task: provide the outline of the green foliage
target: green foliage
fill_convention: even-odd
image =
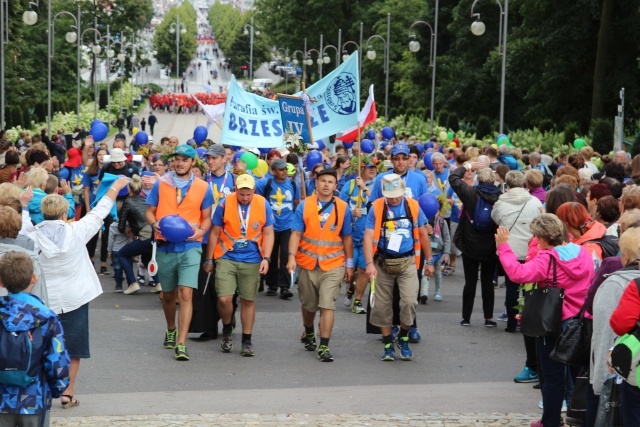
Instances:
[[[482,139],[491,134],[492,132],[492,128],[489,119],[485,116],[480,116],[477,121],[475,126],[476,136],[478,139]]]
[[[445,126],[455,132],[458,132],[460,129],[458,115],[455,113],[451,113],[448,118]]]
[[[592,122],[591,132],[593,141],[592,148],[597,152],[602,154],[607,153],[613,149],[613,125],[610,119],[597,119]]]
[[[190,2],[183,2],[181,6],[171,8],[165,15],[164,19],[161,24],[157,26],[154,38],[154,43],[157,50],[156,61],[166,67],[171,66],[172,73],[177,76],[181,76],[189,66],[191,59],[195,58],[197,46],[196,37],[197,33],[196,12]],[[177,44],[179,36],[179,62],[180,70],[176,70],[177,66]],[[171,28],[173,24],[174,33],[171,33]],[[182,35],[181,29],[187,31]],[[176,26],[179,19],[180,27]]]
[[[446,125],[449,119],[449,114],[448,112],[443,110],[443,111],[440,112],[437,119],[437,122],[442,124],[445,125]]]
[[[539,123],[537,127],[542,132],[553,132],[555,129],[555,123],[550,119],[544,119],[539,122]]]
[[[563,133],[564,135],[564,143],[569,146],[572,146],[574,140],[577,138],[580,131],[578,124],[575,122],[566,122]]]

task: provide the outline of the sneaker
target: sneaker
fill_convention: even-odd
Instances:
[[[246,341],[242,343],[242,345],[241,356],[246,357],[252,357],[255,355],[254,348],[251,342],[247,341]]]
[[[412,343],[419,343],[421,339],[421,335],[417,329],[417,327],[411,326],[409,330],[408,337],[409,342]]]
[[[224,353],[230,353],[233,349],[233,339],[231,334],[223,334],[223,336],[221,342],[221,348]]]
[[[186,349],[186,345],[184,345],[178,344],[175,349],[175,358],[176,360],[187,361],[190,359],[189,354],[188,354]]]
[[[160,283],[157,283],[150,291],[150,293],[158,293],[162,292],[162,288]]]
[[[494,280],[495,281],[492,281],[494,289],[497,289],[498,287],[498,282]]]
[[[103,275],[108,275],[108,270],[106,266],[101,266],[100,269],[100,273],[98,274]]]
[[[116,293],[122,293],[123,291],[122,286],[120,285],[116,285],[114,288],[113,292]]]
[[[137,278],[137,282],[140,286],[144,286],[146,284],[146,280],[144,275],[139,275],[138,273]],[[151,281],[150,284],[151,286]]]
[[[400,350],[401,356],[400,355],[401,360],[407,360],[405,361],[411,360],[412,356],[412,352],[409,346],[409,341],[408,337],[403,337],[398,340],[398,346]]]
[[[353,294],[348,292],[347,293],[344,299],[343,303],[346,307],[350,307],[352,304],[352,300]]]
[[[140,290],[140,285],[137,283],[133,283],[128,286],[128,288],[123,292],[125,295],[129,295],[134,293]]]
[[[470,326],[470,321],[468,320],[463,319],[460,323],[462,326]]]
[[[391,333],[393,342],[396,342],[398,338],[399,328],[397,325],[394,325],[393,324]]]
[[[266,295],[269,296],[277,296],[277,290],[278,289],[270,288],[266,291]]]
[[[287,288],[281,288],[280,293],[280,299],[287,300],[292,297],[293,297],[293,293]]]
[[[366,314],[366,310],[363,306],[361,301],[360,300],[356,300],[354,303],[352,310],[352,313],[359,314]]]
[[[426,305],[428,300],[428,296],[426,295],[421,295],[419,299],[420,304]]]
[[[322,362],[330,362],[334,361],[334,358],[331,354],[328,346],[325,345],[321,345],[318,350],[318,359]]]
[[[313,351],[316,350],[317,346],[316,337],[315,333],[313,334],[308,334],[310,335],[305,334],[304,342],[304,346],[305,350],[309,351]]]
[[[488,328],[493,328],[497,326],[497,323],[495,321],[489,320],[485,320],[484,326]]]
[[[563,400],[563,403],[561,408],[561,412],[567,412],[567,401],[565,400]],[[543,404],[543,400],[539,401],[538,406],[540,409],[544,409]]]
[[[393,344],[386,344],[384,348],[384,352],[380,360],[383,361],[395,361],[394,346]]]
[[[435,293],[434,300],[440,302],[443,300],[443,299],[441,295],[442,294],[437,293],[436,295]]]
[[[503,311],[503,313],[497,317],[497,320],[500,321],[508,321],[508,316],[506,312],[507,311]]]
[[[165,339],[163,344],[164,348],[168,349],[172,349],[176,348],[176,346],[177,328],[172,331],[171,331],[167,329],[165,333]]]
[[[525,366],[522,371],[518,374],[513,379],[515,383],[531,383],[539,381],[539,376],[537,372],[530,369],[529,367]]]

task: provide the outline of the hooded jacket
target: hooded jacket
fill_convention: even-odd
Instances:
[[[536,256],[522,265],[507,242],[498,246],[498,256],[506,273],[514,283],[524,283],[537,282],[539,287],[545,287],[547,278],[551,287],[553,280],[553,268],[549,269],[551,258],[556,258],[556,274],[557,286],[564,289],[564,297],[562,315],[563,321],[576,315],[585,301],[588,289],[594,278],[594,271],[591,256],[585,248],[572,243],[561,246],[557,246],[552,249],[542,249],[537,252]]]
[[[540,216],[542,205],[538,199],[530,194],[525,188],[512,188],[500,196],[498,201],[494,205],[491,215],[491,217],[498,226],[503,226],[509,230],[510,234],[508,243],[517,256],[519,260],[525,260],[527,254],[529,241],[532,236],[530,229],[530,225],[532,220]]]
[[[585,226],[586,232],[582,235],[575,239],[572,235],[571,241],[574,243],[585,247],[592,256],[592,261],[595,270],[599,267],[603,258],[603,252],[601,246],[597,243],[588,241],[595,239],[599,239],[605,235],[607,230],[604,225],[596,221],[591,221]]]
[[[103,197],[93,209],[78,221],[67,223],[61,220],[51,220],[45,221],[28,230],[28,236],[34,240],[36,247],[35,252],[39,254],[39,259],[42,270],[46,277],[46,283],[49,299],[49,306],[56,314],[72,311],[91,301],[102,293],[102,288],[87,252],[86,245],[91,238],[99,231],[103,224],[103,220],[109,213],[114,203],[109,197]]]
[[[465,172],[465,167],[460,167],[450,173],[449,180],[452,189],[458,196],[463,205],[463,209],[460,216],[460,221],[453,240],[457,248],[466,256],[480,260],[495,258],[496,254],[496,247],[493,233],[483,233],[475,229],[472,225],[469,218],[473,218],[478,197],[481,197],[493,205],[497,201],[500,194],[499,188],[491,184],[482,183],[477,186],[471,186],[466,184],[462,179]]]
[[[25,387],[13,386],[0,384],[0,413],[19,414],[42,414],[48,411],[51,406],[51,398],[59,398],[68,385],[70,360],[64,343],[62,326],[57,316],[36,297],[31,294],[23,292],[16,294],[12,294],[0,298],[0,318],[2,322],[2,327],[11,332],[32,331],[38,328],[42,331],[41,339],[33,339],[32,344],[33,351],[41,352],[39,371],[34,382]],[[41,334],[33,334],[35,338]]]

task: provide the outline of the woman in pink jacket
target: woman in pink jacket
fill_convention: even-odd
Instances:
[[[538,252],[534,257],[523,264],[519,263],[517,257],[508,245],[509,231],[503,227],[499,227],[495,237],[499,258],[507,274],[515,283],[524,283],[537,282],[539,287],[544,287],[547,281],[553,281],[554,268],[549,269],[550,262],[555,258],[557,286],[564,289],[564,298],[562,314],[563,322],[577,314],[586,297],[588,288],[593,279],[594,273],[591,256],[586,249],[569,241],[567,230],[563,223],[554,214],[543,214],[533,220],[530,227],[532,233],[538,241]],[[555,345],[557,337],[537,337],[538,367],[540,372],[543,404],[543,415],[541,420],[532,422],[531,427],[557,427],[561,425],[561,410],[564,397],[564,382],[566,365],[552,360],[549,356]]]

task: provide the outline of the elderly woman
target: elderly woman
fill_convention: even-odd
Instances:
[[[98,231],[103,226],[103,220],[110,212],[119,191],[128,184],[129,178],[121,177],[114,182],[95,208],[79,221],[67,223],[69,212],[69,200],[59,195],[48,195],[42,199],[41,210],[43,218],[42,222],[28,230],[28,236],[34,240],[40,263],[47,279],[46,284],[49,295],[49,306],[59,317],[65,333],[65,343],[71,357],[70,378],[69,386],[63,394],[61,401],[63,408],[78,406],[78,401],[73,397],[75,383],[81,358],[90,358],[89,348],[88,303],[102,293],[101,285],[87,253],[86,244]]]
[[[493,320],[494,300],[493,275],[497,262],[495,242],[491,237],[496,227],[495,223],[491,223],[491,232],[479,231],[473,223],[476,207],[480,198],[492,205],[499,199],[500,189],[493,184],[495,180],[494,172],[484,164],[467,162],[463,166],[450,173],[449,180],[451,187],[462,202],[463,206],[459,224],[453,240],[457,248],[462,252],[465,283],[463,291],[462,326],[469,326],[474,303],[478,278],[478,270],[481,270],[481,284],[485,327],[496,327],[497,323]],[[476,171],[478,186],[468,185],[463,178],[471,170]]]
[[[617,306],[624,291],[629,284],[633,284],[633,280],[640,277],[640,272],[638,268],[638,261],[640,257],[640,245],[636,242],[640,241],[640,228],[634,227],[626,230],[621,236],[619,241],[620,251],[620,258],[623,268],[607,276],[597,290],[593,303],[593,333],[591,343],[590,372],[589,378],[592,390],[588,393],[587,418],[585,427],[594,427],[599,397],[602,391],[602,386],[609,373],[606,360],[609,351],[617,336],[609,324],[609,320],[614,310]]]
[[[29,214],[34,224],[39,224],[44,220],[43,213],[41,210],[41,202],[46,195],[45,189],[49,175],[45,169],[40,167],[30,169],[28,181],[33,190],[33,197],[28,205]],[[73,196],[71,193],[71,188],[65,180],[62,180],[60,184],[64,194],[64,197],[67,201],[69,205],[68,212],[67,211],[68,218],[73,219],[75,215],[75,205]]]
[[[564,289],[564,296],[562,310],[562,322],[577,314],[584,302],[588,288],[594,276],[590,255],[586,249],[570,242],[566,227],[554,214],[543,214],[531,222],[530,228],[533,235],[538,241],[538,253],[522,265],[508,243],[509,231],[504,227],[499,227],[495,237],[499,257],[506,274],[516,283],[538,282],[538,287],[545,287],[556,278],[557,286]],[[561,411],[564,397],[565,365],[548,357],[555,346],[557,336],[536,337],[537,344],[538,364],[542,381],[543,415],[541,420],[532,422],[530,427],[560,427]]]

